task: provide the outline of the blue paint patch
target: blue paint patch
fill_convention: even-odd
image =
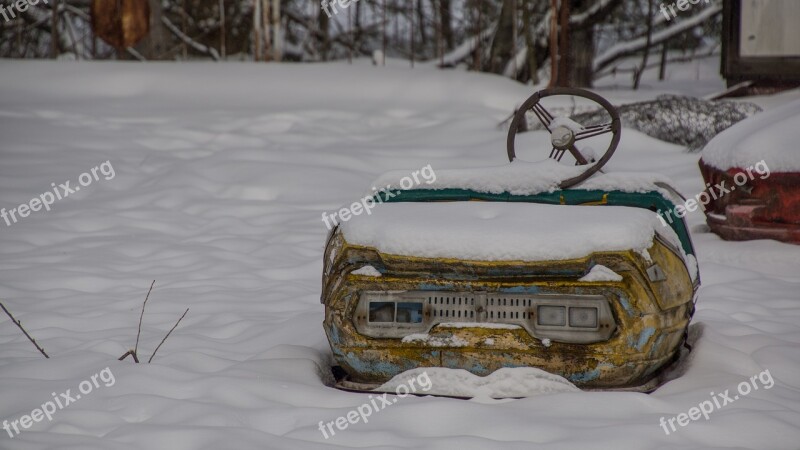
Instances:
[[[654,327],[646,327],[639,336],[638,342],[634,344],[629,338],[629,345],[634,347],[637,351],[641,351],[644,346],[650,338],[654,335],[656,331]]]
[[[358,357],[353,352],[349,352],[345,355],[345,359],[348,365],[354,369],[357,373],[364,374],[371,373],[376,374],[380,374],[392,377],[404,371],[401,367],[395,364],[385,361],[364,360]]]
[[[540,288],[537,286],[516,286],[518,287],[504,288],[500,289],[500,292],[509,293],[519,293],[536,294],[540,292]]]
[[[652,347],[651,348],[648,357],[653,357],[653,355],[660,347],[666,335],[662,334],[656,339],[656,340]]]
[[[619,301],[623,308],[629,316],[633,316],[634,315],[634,311],[628,300],[624,295],[620,294],[619,299]]]
[[[453,290],[455,289],[454,285],[450,284],[437,284],[421,283],[417,286],[419,290],[430,291],[449,290]]]
[[[597,379],[600,375],[600,369],[595,369],[590,371],[581,373],[573,374],[568,377],[569,380],[573,382],[581,382],[585,383]]]
[[[341,345],[341,338],[339,334],[339,329],[335,322],[332,322],[330,327],[329,328],[330,333],[329,334],[331,342],[337,346]]]

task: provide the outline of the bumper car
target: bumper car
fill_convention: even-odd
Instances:
[[[701,172],[706,182],[706,212],[707,222],[711,230],[726,240],[772,239],[789,243],[800,244],[800,147],[800,102],[794,102],[775,110],[760,114],[722,133],[708,144],[699,163]]]
[[[334,227],[328,236],[324,256],[321,301],[325,308],[324,328],[336,363],[337,387],[349,390],[380,392],[380,386],[405,371],[432,367],[465,370],[482,377],[504,368],[532,367],[555,374],[584,389],[651,391],[660,383],[660,376],[678,357],[685,341],[700,280],[691,240],[682,218],[668,224],[657,216],[680,201],[662,176],[637,173],[602,173],[602,166],[612,157],[621,136],[619,114],[605,99],[591,92],[577,89],[554,89],[537,92],[522,105],[511,124],[507,142],[508,165],[478,169],[436,170],[435,181],[408,188],[397,182],[408,171],[385,174],[371,186],[388,186],[373,197],[375,208]],[[529,110],[536,115],[550,134],[550,157],[536,163],[516,159],[516,133]],[[542,100],[562,95],[577,96],[598,103],[608,113],[605,123],[584,127],[567,117],[554,117]],[[608,140],[606,153],[596,159],[584,143],[596,138]]]

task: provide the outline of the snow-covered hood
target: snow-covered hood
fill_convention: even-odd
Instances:
[[[372,247],[384,253],[408,256],[449,258],[484,261],[528,261],[561,260],[583,257],[599,251],[617,251],[634,250],[646,255],[657,233],[679,248],[680,244],[673,230],[660,224],[655,213],[644,209],[614,206],[597,207],[495,202],[400,202],[377,205],[370,215],[363,214],[341,224],[342,231],[348,243]]]

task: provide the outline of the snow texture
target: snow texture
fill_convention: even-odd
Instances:
[[[769,168],[770,172],[800,172],[800,100],[796,100],[766,113],[758,115],[722,133],[710,142],[702,152],[702,159],[711,166],[723,170],[734,168],[747,169],[763,160]]]
[[[407,203],[398,202],[379,205],[368,215],[355,216],[340,226],[346,240],[352,244],[372,247],[384,253],[408,256],[450,258],[483,261],[541,261],[579,258],[600,251],[646,250],[652,246],[655,233],[674,234],[671,228],[664,227],[653,212],[643,209],[613,206],[596,207],[523,203],[487,202]]]
[[[473,190],[477,192],[496,194],[509,193],[513,195],[532,195],[557,190],[561,181],[578,175],[587,170],[587,166],[578,166],[562,164],[551,159],[547,159],[530,162],[518,160],[504,165],[464,169],[439,169],[433,167],[436,177],[434,182],[422,182],[409,189],[430,189],[434,190],[455,189]],[[643,192],[656,191],[660,192],[669,198],[669,193],[654,183],[662,183],[671,184],[670,179],[660,174],[636,172],[638,173],[598,173],[582,183],[569,189],[590,190],[618,190],[626,192]],[[404,190],[400,184],[402,179],[409,176],[410,170],[394,170],[382,174],[370,186],[377,189],[396,190]],[[371,195],[373,190],[366,194]]]
[[[549,394],[492,403],[411,396],[326,440],[317,424],[344,415],[370,400],[364,395],[331,389],[330,349],[322,327],[324,308],[319,304],[323,249],[327,231],[320,214],[359,199],[367,182],[389,169],[499,166],[505,162],[505,130],[496,127],[532,89],[492,75],[417,68],[389,59],[385,69],[364,58],[353,64],[160,64],[27,61],[0,61],[0,208],[13,208],[37,195],[110,159],[117,178],[87,188],[9,227],[0,221],[0,298],[52,357],[45,360],[8,319],[0,315],[0,420],[16,420],[68,388],[75,394],[79,383],[108,365],[117,379],[114,386],[95,391],[12,438],[0,429],[0,449],[169,450],[370,448],[393,449],[528,450],[534,448],[649,450],[664,449],[798,449],[800,428],[800,247],[771,241],[725,242],[707,231],[702,211],[687,215],[704,278],[691,331],[697,339],[683,374],[650,394],[577,391],[541,372],[531,383],[553,382]],[[697,169],[698,155],[626,128],[618,151],[604,170],[610,173],[658,171],[683,192],[696,194],[705,186]],[[667,91],[703,96],[725,86],[718,77],[719,60],[710,60],[695,71],[697,63],[668,65],[668,82],[658,83],[656,70],[647,72],[640,91],[629,91],[630,76],[597,81],[613,104],[652,99]],[[668,436],[659,425],[659,417],[673,417],[766,369],[775,377],[774,388],[757,390]],[[149,365],[116,359],[134,345],[140,309],[150,282],[155,279],[139,342],[140,356],[149,356],[186,307],[192,308]],[[533,161],[549,154],[547,133],[531,132],[519,137],[521,158]],[[496,377],[486,381],[493,391],[517,389],[520,379]],[[435,387],[471,377],[444,371],[441,378],[430,373]],[[757,99],[769,111],[797,93]],[[487,220],[489,235],[502,227]],[[591,221],[581,231],[594,234]]]
[[[521,397],[558,393],[576,393],[581,391],[567,380],[562,377],[534,368],[502,368],[485,377],[476,376],[465,370],[451,370],[439,368],[426,368],[409,370],[394,377],[378,389],[382,391],[394,391],[401,385],[407,384],[409,379],[416,378],[426,372],[433,387],[429,392],[438,395],[445,395],[459,397],[475,397],[474,401],[483,402],[494,399]]]

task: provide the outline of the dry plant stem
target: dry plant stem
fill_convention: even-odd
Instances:
[[[186,309],[186,310],[176,323],[172,328],[162,340],[156,348],[151,356],[148,361],[148,363],[150,363],[156,354],[158,350],[165,341],[178,325],[188,312],[189,308]]]
[[[32,338],[22,326],[20,321],[15,319],[8,309],[4,306],[2,302],[0,302],[0,306],[3,310],[9,317],[12,321],[12,322],[16,324],[24,334],[33,344],[45,357],[49,359],[49,357],[46,353],[44,349],[38,345],[36,341]]]
[[[139,362],[138,358],[134,350],[129,350],[118,359],[120,361],[124,360],[128,355],[132,356],[132,357],[136,363],[140,363]]]
[[[147,294],[142,306],[138,328],[135,346],[134,351],[133,349],[134,358],[138,351],[138,344],[140,336],[141,331],[141,327],[146,304],[148,300],[154,284],[156,280],[153,280]]]

